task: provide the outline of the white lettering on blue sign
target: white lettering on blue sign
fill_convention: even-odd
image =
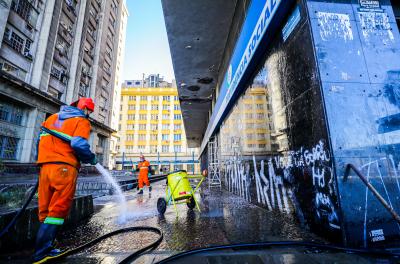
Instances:
[[[300,9],[297,5],[295,9],[289,18],[288,21],[284,27],[282,31],[282,36],[284,41],[288,40],[287,39],[301,20]]]
[[[252,34],[247,43],[246,49],[243,52],[240,62],[236,68],[232,69],[232,63],[230,66],[226,75],[225,80],[229,87],[221,104],[212,117],[209,125],[202,143],[201,152],[203,151],[209,139],[213,133],[219,121],[232,97],[242,77],[258,46],[278,8],[282,1],[280,0],[267,0],[264,6],[256,24],[253,30]],[[236,49],[234,55],[237,56]],[[233,70],[234,70],[234,74],[232,78]],[[243,29],[241,34],[245,34],[243,32]],[[223,97],[223,94],[219,95]]]

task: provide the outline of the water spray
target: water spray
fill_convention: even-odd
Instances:
[[[140,256],[144,253],[156,249],[163,239],[163,232],[158,228],[147,226],[135,226],[115,230],[80,246],[67,251],[59,257],[53,259],[53,260],[63,258],[69,255],[71,255],[83,250],[96,244],[107,238],[123,233],[145,231],[155,233],[159,235],[155,241],[130,254],[118,263],[129,263]],[[126,223],[127,202],[119,185],[111,175],[101,164],[97,163],[95,166],[98,171],[102,174],[107,183],[111,184],[118,197],[119,202],[121,205],[121,211],[120,220],[122,223]],[[28,198],[21,209],[16,214],[10,222],[4,229],[0,230],[0,238],[6,234],[14,226],[33,198],[38,189],[39,181],[38,179],[35,186],[32,190]],[[57,133],[44,127],[40,127],[43,131],[49,134],[70,143],[70,139],[65,137],[65,136]]]

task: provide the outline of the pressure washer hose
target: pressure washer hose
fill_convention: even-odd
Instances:
[[[0,238],[4,236],[9,230],[10,228],[14,226],[16,222],[20,217],[27,207],[33,198],[38,188],[39,182],[38,180],[28,198],[21,209],[20,209],[7,226],[1,230],[0,234]]]
[[[138,232],[143,231],[152,232],[158,234],[159,236],[155,241],[148,245],[134,252],[118,263],[122,264],[129,263],[138,257],[145,252],[149,250],[154,250],[162,242],[163,238],[163,232],[159,229],[154,227],[146,226],[134,226],[136,227],[131,227],[119,229],[98,237],[91,241],[68,251],[59,258],[62,258],[74,254],[86,248],[88,248],[102,241],[103,240],[121,233],[134,232]],[[0,234],[0,238],[4,236],[15,224],[32,200],[38,188],[39,181],[38,180],[28,198],[21,209],[17,213],[7,226],[1,230]]]

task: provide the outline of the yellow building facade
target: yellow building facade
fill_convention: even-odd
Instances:
[[[163,172],[183,169],[191,173],[199,173],[198,153],[198,149],[191,149],[187,148],[187,144],[185,130],[183,125],[182,116],[177,89],[168,83],[162,87],[146,87],[142,84],[137,86],[131,85],[133,82],[127,81],[122,85],[119,124],[118,128],[120,136],[118,144],[117,167],[121,168],[123,163],[125,168],[129,168],[136,165],[140,154],[143,154],[158,171],[163,170]]]

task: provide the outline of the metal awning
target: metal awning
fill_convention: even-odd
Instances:
[[[189,147],[199,147],[208,123],[208,114],[211,107],[212,95],[216,87],[218,77],[224,51],[236,5],[236,0],[204,0],[198,1],[176,0],[162,0],[163,9],[173,64],[180,99],[183,118],[185,128]]]

